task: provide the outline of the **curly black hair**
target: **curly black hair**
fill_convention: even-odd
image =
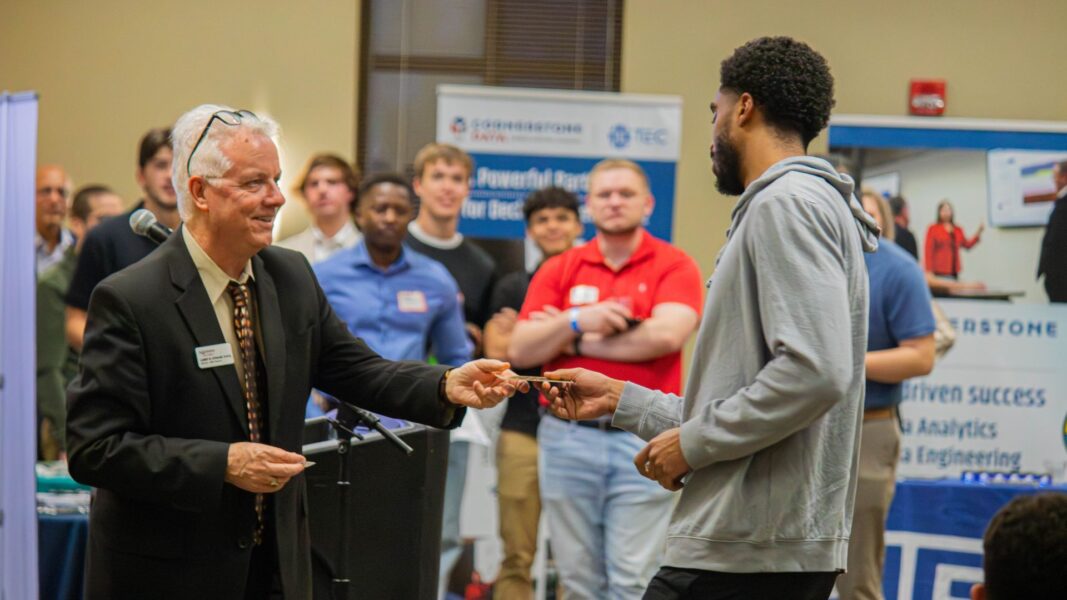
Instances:
[[[576,217],[580,217],[578,198],[571,192],[559,187],[552,186],[534,191],[527,196],[524,201],[523,210],[525,221],[529,224],[531,218],[535,212],[548,208],[562,208],[572,211]]]
[[[1067,571],[1063,568],[1067,561],[1067,493],[1043,493],[1030,496],[1019,496],[1000,509],[990,522],[983,540],[986,597],[992,600],[1005,600],[1011,598],[1024,598],[1031,600],[1060,599],[1067,588]]]
[[[826,59],[808,45],[788,37],[763,37],[751,41],[736,49],[733,54],[720,64],[720,89],[729,90],[739,94],[749,92],[769,123],[783,133],[798,133],[801,137],[805,148],[827,124],[835,102],[833,96],[833,79]]]

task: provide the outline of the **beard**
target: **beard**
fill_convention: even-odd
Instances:
[[[609,227],[603,227],[599,225],[596,226],[597,232],[609,235],[630,235],[643,225],[643,219],[640,223],[616,225]]]
[[[730,143],[725,134],[721,134],[715,138],[714,149],[712,156],[712,168],[716,178],[716,188],[722,194],[730,196],[737,196],[742,194],[745,188],[740,171],[740,157],[736,147]]]

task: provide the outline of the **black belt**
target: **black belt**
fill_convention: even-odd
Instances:
[[[579,426],[598,430],[611,433],[627,431],[626,430],[612,426],[609,421],[593,420],[578,420],[574,421],[566,419],[562,419],[551,413],[548,413],[558,420],[575,424]]]

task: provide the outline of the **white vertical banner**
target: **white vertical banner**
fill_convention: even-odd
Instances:
[[[964,471],[1051,474],[1055,484],[1063,484],[1067,472],[1067,304],[1020,304],[969,300],[943,300],[939,302],[958,333],[956,343],[929,376],[904,383],[901,411],[903,438],[898,475],[903,478],[959,478]]]
[[[10,94],[0,91],[0,241],[0,415],[0,598],[34,600],[38,597],[37,530],[35,471],[36,446],[35,345],[35,264],[34,253],[35,169],[38,104],[35,93]]]
[[[465,202],[459,227],[465,235],[484,238],[524,238],[523,200],[530,192],[549,186],[562,187],[584,199],[587,189],[587,173],[597,162],[607,157],[632,159],[646,171],[656,204],[645,226],[655,237],[671,240],[675,192],[676,166],[680,151],[682,99],[674,96],[474,86],[442,85],[437,88],[437,141],[456,145],[469,153],[475,162],[469,199]],[[591,239],[595,233],[582,208],[586,239]]]

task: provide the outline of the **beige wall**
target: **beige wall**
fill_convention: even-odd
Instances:
[[[141,194],[134,179],[139,138],[149,127],[170,125],[182,112],[200,103],[222,103],[270,114],[282,125],[283,183],[290,183],[305,160],[314,151],[331,151],[350,159],[354,157],[359,17],[358,0],[256,1],[184,0],[180,2],[141,2],[113,0],[5,0],[0,3],[0,90],[36,90],[40,95],[38,160],[66,165],[76,184],[99,182],[113,186],[131,203]],[[289,202],[283,223],[296,228],[303,217],[298,202]]]
[[[724,241],[733,201],[715,193],[708,155],[710,116],[707,107],[717,88],[719,62],[736,47],[761,35],[790,35],[810,43],[827,57],[836,79],[837,113],[905,115],[909,79],[915,77],[947,78],[948,116],[960,117],[1067,120],[1067,79],[1062,76],[1063,23],[1067,23],[1067,2],[1052,0],[1012,3],[989,0],[897,0],[882,3],[817,0],[794,2],[756,0],[740,3],[717,0],[626,0],[623,43],[622,91],[681,95],[684,99],[682,155],[679,166],[675,240],[699,261],[705,274],[711,273],[715,253]],[[813,151],[826,149],[822,138],[813,145]]]
[[[283,125],[283,165],[288,183],[310,153],[324,149],[352,159],[356,131],[358,0],[260,1],[187,0],[180,3],[139,3],[130,1],[6,0],[0,3],[0,89],[37,91],[42,95],[38,160],[66,164],[78,184],[97,181],[115,186],[130,202],[139,195],[133,178],[137,140],[146,128],[172,122],[182,111],[200,102],[222,102],[272,114]],[[809,42],[828,57],[837,80],[837,111],[843,113],[904,114],[908,78],[941,76],[948,80],[949,116],[1067,120],[1067,79],[1059,76],[1060,24],[1067,22],[1067,1],[1035,0],[1024,11],[1012,4],[991,0],[902,0],[880,3],[816,0],[800,3],[754,0],[741,4],[715,0],[627,0],[623,44],[623,91],[682,95],[684,99],[682,156],[679,169],[676,239],[710,273],[714,254],[723,241],[732,201],[715,193],[707,152],[711,128],[707,106],[717,86],[718,64],[735,47],[759,35],[789,34]],[[287,231],[301,224],[301,210],[282,218]]]

